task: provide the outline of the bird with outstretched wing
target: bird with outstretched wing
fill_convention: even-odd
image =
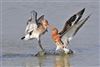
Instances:
[[[84,24],[88,19],[90,16],[85,17],[87,18],[81,19],[81,18],[85,10],[85,8],[84,8],[78,12],[72,16],[72,17],[67,20],[69,21],[66,21],[66,22],[63,29],[61,29],[63,30],[59,32],[57,28],[53,25],[49,25],[49,27],[51,30],[51,36],[57,47],[56,50],[61,49],[66,53],[69,53],[70,51],[69,46],[68,48],[70,40],[74,37],[79,30]]]
[[[24,36],[20,39],[24,40],[28,40],[37,39],[40,47],[43,52],[44,50],[41,44],[41,39],[40,41],[41,35],[43,35],[47,30],[48,26],[48,22],[44,17],[44,15],[40,16],[37,20],[37,13],[34,9],[31,13],[31,18],[30,16],[27,22],[27,25],[25,31],[25,36]]]

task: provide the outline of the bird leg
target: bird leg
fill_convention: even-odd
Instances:
[[[69,46],[69,41],[68,40],[64,40],[64,41],[63,45],[64,43],[64,48],[65,46],[68,50]]]
[[[69,41],[67,39],[67,45],[66,43],[67,46],[65,47],[69,48]]]
[[[38,41],[40,47],[42,51],[40,51],[34,56],[42,56],[46,54],[41,44],[40,38]]]
[[[69,41],[67,41],[67,49],[69,50],[68,54],[73,54],[74,53],[73,50],[69,49],[69,44],[70,46]]]
[[[40,38],[38,42],[40,47],[43,52],[44,50],[41,44],[41,41]]]

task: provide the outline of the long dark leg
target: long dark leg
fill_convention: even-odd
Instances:
[[[38,41],[40,47],[42,51],[38,52],[35,56],[42,56],[46,54],[41,44],[41,42],[39,38]]]
[[[69,41],[67,41],[67,47],[69,50],[68,54],[73,54],[74,52],[70,49],[69,48],[69,44],[70,46]]]
[[[43,52],[44,50],[41,44],[41,40],[39,38],[38,42],[40,47]]]
[[[63,43],[65,47],[66,45],[67,50],[69,47],[69,41],[67,40],[68,41],[64,40],[66,41]]]
[[[67,39],[67,48],[69,48],[69,41]]]

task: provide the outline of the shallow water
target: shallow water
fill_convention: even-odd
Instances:
[[[99,38],[99,3],[97,2],[87,2],[83,1],[85,2],[3,2],[2,5],[2,33],[1,32],[0,34],[2,34],[2,42],[0,40],[2,51],[2,55],[0,55],[0,60],[2,61],[1,65],[3,66],[1,67],[98,67],[100,66],[99,47],[100,49]],[[54,24],[60,30],[62,29],[65,21],[71,16],[75,13],[85,7],[86,8],[86,12],[85,12],[83,17],[85,17],[90,14],[92,14],[90,18],[82,28],[77,34],[74,38],[70,43],[70,48],[75,51],[75,54],[71,55],[62,56],[54,55],[48,55],[41,57],[34,57],[33,54],[35,54],[39,51],[40,51],[38,44],[36,40],[32,41],[23,41],[19,39],[24,35],[24,32],[26,24],[27,19],[30,15],[30,11],[35,10],[38,12],[38,16],[40,16],[43,14],[44,14],[46,19],[48,19],[49,23]],[[43,47],[47,50],[52,50],[54,51],[56,47],[50,38],[50,29],[48,34],[47,32],[44,37],[43,35],[42,37],[42,43]]]

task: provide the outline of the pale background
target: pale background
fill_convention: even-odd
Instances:
[[[71,1],[66,0],[68,1],[61,0],[63,1],[57,0],[55,0],[47,2],[47,0],[41,1],[37,0],[33,0],[36,2],[34,2],[31,0],[24,0],[26,1],[16,0],[20,2],[16,2],[11,0],[3,0],[2,5],[2,13],[1,17],[2,21],[2,24],[0,24],[2,27],[2,32],[0,28],[0,30],[2,35],[2,41],[0,41],[2,50],[2,55],[0,56],[4,56],[5,54],[5,57],[0,58],[1,60],[2,58],[2,66],[5,67],[39,67],[40,65],[38,64],[40,60],[36,57],[30,56],[31,53],[32,54],[33,54],[39,51],[39,47],[37,42],[36,40],[32,41],[23,41],[19,39],[24,35],[24,31],[26,26],[27,19],[30,15],[30,11],[35,10],[38,12],[38,17],[44,14],[46,19],[48,19],[49,23],[53,24],[60,30],[63,28],[65,21],[71,17],[74,14],[80,10],[84,8],[86,8],[83,18],[89,15],[90,14],[92,14],[88,21],[85,24],[80,30],[74,38],[70,43],[70,48],[76,52],[73,56],[66,58],[69,59],[69,63],[71,67],[99,67],[100,64],[99,59],[100,59],[99,54],[99,50],[100,46],[99,41],[99,19],[99,1],[89,0],[84,1],[80,0],[75,1],[71,0]],[[47,32],[43,37],[42,35],[42,44],[45,49],[54,50],[56,46],[54,44],[50,38],[50,29],[48,34]],[[43,61],[41,66],[44,67],[56,67],[56,58],[60,59],[59,58],[58,56],[47,56]],[[17,56],[16,54],[20,54]],[[66,63],[66,61],[62,61],[64,62]],[[21,56],[19,56],[19,55],[23,55]],[[28,55],[30,55],[29,56],[25,56]],[[29,2],[24,2],[27,1]],[[9,55],[11,56],[6,56]],[[67,67],[66,65],[64,66]],[[13,53],[13,57],[12,55]],[[14,55],[15,54],[15,57]],[[64,57],[63,58],[64,60]]]

